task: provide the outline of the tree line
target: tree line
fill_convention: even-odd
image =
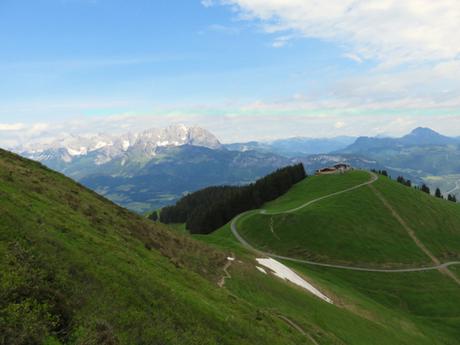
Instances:
[[[407,186],[411,188],[412,184],[410,180],[406,180],[404,177],[400,176],[397,178],[397,182],[398,182]],[[431,191],[429,187],[425,184],[420,185],[422,186],[415,186],[415,188],[422,191],[423,192],[431,195]],[[444,197],[440,189],[441,188],[436,188],[435,193],[434,191],[434,196],[441,199],[444,199]],[[448,194],[447,199],[448,201],[457,202],[456,196],[451,194]]]
[[[244,186],[227,186],[209,187],[199,191],[187,195],[178,201],[176,205],[163,208],[159,215],[161,223],[186,223],[186,228],[193,234],[209,234],[224,225],[237,215],[241,213],[252,209],[256,209],[266,202],[273,200],[284,194],[295,184],[307,177],[303,164],[298,164],[280,169],[258,180],[254,183]],[[156,211],[153,217],[157,218]]]
[[[410,179],[406,179],[402,176],[398,176],[396,180],[397,182],[406,186],[411,187],[413,186],[413,185]],[[415,189],[419,190],[423,192],[431,195],[431,191],[429,187],[425,184],[423,184],[419,186],[414,186]],[[372,169],[371,171],[387,177],[391,178],[386,170],[376,170]],[[440,189],[441,188],[436,188],[434,195],[435,197],[439,198],[444,199],[444,197]],[[456,196],[452,194],[448,194],[447,199],[449,201],[453,202],[457,202],[457,200]]]

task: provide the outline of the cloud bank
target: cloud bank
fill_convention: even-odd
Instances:
[[[458,59],[460,54],[460,16],[460,3],[456,0],[403,0],[331,0],[325,1],[309,0],[208,0],[203,3],[208,7],[212,4],[230,5],[244,20],[255,19],[261,22],[266,32],[275,33],[293,31],[306,37],[317,38],[338,43],[344,46],[348,54],[356,59],[371,59],[389,67],[405,63],[415,63]]]
[[[327,111],[309,110],[293,110],[259,111],[248,108],[231,110],[210,109],[206,111],[190,110],[166,112],[149,115],[126,114],[93,118],[85,121],[78,118],[59,123],[48,123],[16,124],[12,125],[2,124],[0,128],[9,128],[0,131],[0,147],[7,148],[12,148],[22,144],[29,144],[35,142],[47,142],[72,135],[93,135],[100,133],[119,134],[129,132],[139,132],[149,128],[162,128],[172,124],[182,123],[189,126],[201,126],[213,132],[222,142],[241,142],[255,140],[271,140],[290,137],[330,137],[343,135],[356,136],[366,135],[371,136],[379,135],[402,136],[418,126],[430,127],[442,133],[453,136],[460,136],[460,117],[455,113],[431,111],[426,113],[412,112],[405,115],[394,114],[390,111],[352,110],[345,111],[331,110]]]
[[[460,34],[460,2],[456,0],[329,0],[325,1],[313,0],[206,0],[205,7],[221,5],[230,7],[240,20],[257,23],[270,38],[274,48],[282,48],[289,44],[292,39],[306,38],[328,42],[340,49],[341,53],[338,57],[360,66],[353,74],[342,77],[338,76],[328,85],[322,89],[298,91],[301,97],[318,108],[330,107],[345,108],[359,107],[387,109],[460,108]]]

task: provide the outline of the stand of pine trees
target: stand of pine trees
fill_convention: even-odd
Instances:
[[[411,180],[407,180],[402,176],[398,176],[397,181],[397,182],[407,186],[410,187],[412,187],[412,183]]]
[[[406,186],[411,187],[413,186],[411,180],[406,179],[402,176],[398,176],[396,181]],[[431,195],[431,191],[429,187],[425,184],[423,184],[419,187],[415,185],[415,188],[422,191],[423,192]],[[444,199],[444,198],[440,189],[436,188],[434,196],[438,198]],[[450,194],[447,196],[447,200],[453,202],[457,203],[457,199],[455,195]],[[384,176],[388,176],[388,174],[384,169],[383,171],[379,170],[379,171],[372,169],[372,172],[380,174]]]
[[[193,234],[209,234],[224,225],[237,215],[248,210],[259,208],[263,203],[273,200],[287,192],[292,186],[305,178],[306,174],[303,164],[298,164],[291,166],[282,168],[267,176],[258,180],[254,183],[246,186],[232,186],[210,187],[185,196],[173,206],[163,208],[160,214],[160,221],[164,223],[186,223],[186,228]]]
[[[423,184],[420,186],[413,186],[413,184],[410,180],[406,179],[402,176],[398,176],[396,180],[399,183],[409,187],[414,187],[414,188],[423,192],[431,195],[431,191],[429,187],[425,184]],[[371,169],[372,172],[377,173],[384,176],[390,177],[387,171],[385,170],[379,170]],[[434,195],[435,197],[444,199],[444,198],[440,189],[436,188]],[[457,202],[457,199],[455,195],[453,195],[449,194],[447,198],[448,201]]]
[[[431,194],[431,190],[430,189],[427,185],[423,184],[422,184],[421,188],[420,186],[422,192],[429,194]]]
[[[377,174],[387,177],[389,177],[389,175],[387,171],[385,170],[381,170],[371,169],[371,171]]]

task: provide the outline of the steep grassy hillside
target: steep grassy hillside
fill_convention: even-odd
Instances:
[[[258,272],[248,267],[234,266],[231,271],[233,279],[228,281],[227,286],[235,294],[260,305],[281,312],[293,319],[299,324],[311,329],[318,344],[437,344],[460,345],[460,285],[444,271],[392,273],[362,272],[320,267],[285,260],[282,261],[312,282],[335,301],[336,306],[315,305],[315,300],[310,301],[285,291],[266,276],[267,281],[257,277]],[[416,245],[404,226],[394,216],[390,210],[396,210],[432,254],[438,256],[441,262],[459,257],[460,249],[456,244],[460,236],[456,226],[460,206],[438,199],[401,185],[381,176],[371,187],[367,186],[323,200],[291,214],[272,216],[253,213],[237,222],[238,231],[255,247],[276,253],[290,254],[305,258],[321,259],[325,263],[339,262],[362,266],[405,266],[434,265],[430,258]],[[343,175],[312,177],[298,184],[282,197],[264,206],[269,212],[291,209],[322,196],[344,189],[369,179],[369,174],[364,172],[355,172]],[[196,237],[219,248],[228,248],[241,257],[251,258],[254,254],[236,240],[228,224],[209,236]],[[275,217],[276,238],[266,220]],[[460,266],[450,266],[449,271],[460,278]],[[391,205],[391,209],[382,201],[381,197]],[[307,247],[308,251],[302,251],[298,248]],[[328,248],[327,243],[335,248]],[[314,250],[315,256],[309,254]],[[321,229],[316,228],[320,223]]]
[[[219,248],[231,248],[247,264],[233,265],[230,270],[232,278],[227,281],[227,288],[235,295],[259,306],[261,310],[268,310],[285,315],[309,331],[318,344],[379,345],[412,344],[433,344],[458,345],[460,337],[460,312],[458,308],[460,301],[460,287],[448,277],[436,271],[407,273],[374,273],[324,268],[284,261],[285,264],[293,268],[334,300],[335,306],[325,304],[299,290],[294,292],[286,288],[285,284],[262,274],[248,264],[254,255],[239,244],[232,234],[229,225],[210,235],[196,237]],[[452,266],[451,270],[460,274],[460,266]]]
[[[279,319],[233,297],[226,290],[217,288],[227,254],[180,235],[176,235],[166,227],[155,224],[118,207],[72,181],[37,164],[0,150],[0,344],[85,344],[298,344],[302,337]]]
[[[413,189],[404,186],[383,177],[371,185],[329,198],[325,199],[292,213],[270,214],[290,209],[321,196],[345,189],[349,186],[369,178],[369,173],[357,171],[343,175],[317,176],[305,180],[297,185],[287,194],[266,206],[268,214],[252,214],[241,219],[238,224],[239,232],[254,246],[265,251],[287,256],[323,262],[383,267],[430,264],[431,260],[416,244],[408,234],[406,229],[382,200],[382,196],[400,215],[437,257],[444,259],[460,259],[460,230],[457,225],[460,221],[460,205],[437,199]]]
[[[460,322],[459,309],[460,289],[452,280],[436,271],[410,275],[355,273],[290,264],[303,277],[334,301],[333,305],[324,302],[302,289],[256,269],[255,257],[234,239],[227,224],[213,235],[196,237],[210,243],[212,247],[159,224],[151,222],[122,209],[70,180],[39,165],[0,150],[0,344],[91,345],[209,344],[332,345],[395,345],[421,344],[458,345]],[[341,188],[368,179],[365,173],[357,173],[334,178]],[[300,199],[287,195],[282,199],[296,206],[310,198],[297,191]],[[309,179],[310,188],[320,195],[321,187],[314,185],[322,179]],[[216,285],[225,274],[223,289]],[[236,259],[230,262],[225,258],[235,254]],[[274,202],[272,207],[287,208]]]
[[[432,337],[433,344],[460,344],[460,314],[458,306],[460,305],[460,287],[449,277],[437,271],[405,273],[376,273],[347,271],[334,269],[324,269],[290,263],[296,270],[321,281],[333,291],[340,294],[345,294],[349,299],[356,298],[356,304],[373,305],[370,310],[383,307],[387,312],[391,311],[399,324],[404,328],[409,329],[417,333]],[[452,270],[458,272],[458,266],[453,266]],[[417,330],[413,329],[413,325],[417,325]]]
[[[417,236],[428,248],[432,253],[442,261],[455,260],[460,260],[460,204],[457,204],[433,197],[389,180],[385,178],[380,178],[373,186],[396,210],[403,219],[415,232]]]
[[[312,176],[295,185],[290,191],[274,201],[264,204],[263,208],[270,212],[281,212],[298,207],[310,201],[328,194],[333,193],[339,190],[343,190],[368,181],[369,179],[369,174],[364,171],[355,171],[346,175],[346,179],[341,175]]]

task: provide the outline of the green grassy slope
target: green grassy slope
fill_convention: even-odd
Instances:
[[[50,171],[37,164],[0,150],[0,344],[92,345],[141,344],[262,344],[279,345],[300,344],[341,345],[458,344],[460,324],[458,305],[460,290],[449,280],[436,272],[406,276],[354,273],[292,265],[298,272],[335,301],[335,305],[329,305],[306,292],[271,275],[265,275],[256,270],[253,254],[241,247],[232,236],[228,224],[211,236],[197,236],[203,243],[161,225],[149,221],[120,208],[59,174]],[[223,274],[222,269],[230,252],[238,258],[228,269],[230,276],[221,290],[216,283]],[[313,338],[313,342],[282,320],[280,315],[294,322]],[[364,176],[353,175],[354,182],[361,182]],[[339,182],[350,188],[351,181]],[[293,203],[305,201],[292,198]]]
[[[274,201],[266,203],[263,208],[271,212],[282,212],[294,208],[319,197],[335,192],[339,190],[343,190],[368,181],[369,179],[369,174],[364,171],[354,171],[353,173],[347,174],[345,178],[341,175],[312,176],[295,185],[290,191]]]
[[[233,297],[224,289],[218,289],[216,282],[222,274],[222,267],[226,260],[226,254],[149,221],[118,207],[61,175],[44,168],[38,164],[0,150],[0,344],[86,344],[281,344],[298,344],[302,337],[283,322],[269,313],[260,317],[256,308]]]
[[[459,344],[460,334],[460,288],[453,280],[437,271],[406,273],[379,273],[353,272],[334,269],[326,269],[316,268],[290,263],[296,270],[320,280],[332,290],[349,297],[354,296],[357,300],[356,304],[364,303],[372,310],[384,310],[393,312],[393,319],[403,327],[409,329],[416,325],[417,331],[432,339],[433,344]],[[451,270],[458,270],[457,266]],[[379,315],[383,315],[380,311]]]
[[[228,224],[211,235],[195,237],[219,248],[229,248],[240,258],[245,258],[242,263],[233,265],[230,270],[232,277],[225,286],[235,295],[264,310],[285,315],[309,331],[318,344],[379,345],[414,344],[435,344],[458,345],[460,325],[460,289],[454,282],[438,272],[410,273],[377,273],[355,272],[333,269],[321,268],[284,261],[289,266],[334,300],[335,306],[327,305],[297,288],[295,292],[286,288],[286,284],[281,281],[259,273],[255,268],[254,256],[239,244],[233,237]],[[460,273],[460,266],[452,269]]]
[[[400,215],[411,227],[416,232],[417,236],[428,248],[437,257],[443,261],[456,260],[460,260],[460,204],[458,204],[439,199],[404,186],[384,178],[380,178],[373,186],[380,192],[397,211]]]
[[[408,235],[406,230],[398,221],[370,187],[364,187],[359,189],[329,198],[292,213],[274,215],[256,214],[245,217],[238,224],[239,231],[250,243],[263,250],[287,256],[331,263],[351,264],[365,266],[387,267],[425,265],[430,263],[430,258],[422,252]],[[457,226],[460,220],[460,205],[436,199],[413,189],[398,184],[381,176],[374,186],[413,228],[422,240],[426,240],[434,253],[444,259],[452,259],[459,258],[460,248],[460,230]],[[343,175],[321,176],[308,179],[300,183],[283,197],[267,205],[270,211],[286,210],[291,207],[335,191],[343,190],[345,185],[358,184],[364,173],[369,178],[369,173],[358,171]]]
[[[441,344],[460,345],[460,287],[449,277],[437,271],[406,273],[369,273],[318,267],[286,261],[284,263],[306,277],[336,302],[336,306],[325,306],[285,290],[270,278],[262,275],[250,267],[243,268],[238,266],[232,268],[233,279],[226,285],[235,294],[263,307],[281,312],[302,325],[313,330],[313,335],[319,344]],[[298,251],[299,241],[316,254],[315,258],[371,266],[402,266],[431,264],[428,257],[412,243],[406,231],[389,213],[369,187],[363,188],[322,201],[292,215],[281,215],[275,228],[280,239],[272,240],[274,233],[260,225],[254,219],[262,223],[271,216],[253,215],[241,220],[238,227],[250,243],[276,253],[282,252],[311,257],[307,252]],[[440,200],[398,184],[386,178],[381,178],[372,186],[387,198],[416,233],[428,248],[442,259],[458,257],[459,250],[456,244],[460,234],[455,225],[460,206]],[[361,183],[357,177],[363,173],[355,172],[347,175],[314,177],[301,182],[285,195],[263,208],[283,210],[300,205],[309,200],[342,189],[348,179]],[[253,255],[238,243],[228,224],[209,236],[196,237],[219,248],[230,249],[240,256],[249,258]],[[418,211],[419,224],[425,224],[425,229],[418,229],[414,224]],[[451,266],[450,270],[460,277],[460,266]],[[324,245],[323,236],[334,246],[334,251]],[[326,226],[339,220],[347,225]],[[290,227],[293,221],[290,217],[298,217],[296,227]],[[321,216],[328,218],[324,223],[316,218]],[[315,229],[312,225],[322,224],[321,230]],[[359,222],[364,222],[366,226],[352,226]],[[360,216],[361,211],[373,217]],[[433,233],[433,237],[428,237],[429,227]],[[316,217],[306,216],[311,210]],[[307,193],[314,190],[314,198]],[[304,231],[315,236],[304,236]],[[308,219],[309,226],[301,223]],[[289,231],[290,238],[282,231]],[[324,187],[325,194],[319,192]],[[255,228],[247,229],[248,224]],[[354,244],[350,239],[354,235]],[[373,244],[373,235],[377,240]]]
[[[358,293],[351,288],[333,289],[325,282],[310,274],[306,275],[309,281],[322,288],[327,294],[333,298],[337,305],[328,305],[298,289],[294,291],[289,290],[282,281],[275,280],[256,271],[253,267],[238,265],[232,269],[232,279],[228,281],[227,288],[236,295],[257,305],[262,309],[267,309],[287,316],[309,331],[319,344],[345,344],[364,345],[371,344],[375,345],[386,344],[432,344],[436,332],[431,333],[432,329],[424,333],[424,323],[417,323],[401,313],[396,312],[383,305],[361,296],[357,297],[352,295]]]

